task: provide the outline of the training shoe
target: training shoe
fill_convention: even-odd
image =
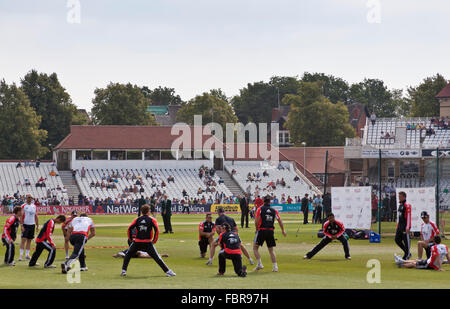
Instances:
[[[278,272],[278,267],[276,266],[274,266],[272,272]]]
[[[247,275],[247,267],[244,265],[242,268],[242,272],[240,276],[241,277],[246,277]]]
[[[349,256],[345,258],[348,260],[351,260],[351,256]]]
[[[80,271],[88,271],[88,267],[82,267],[81,266]]]
[[[30,256],[26,256],[25,259],[27,260],[31,260],[31,257]]]
[[[61,263],[61,265],[62,273],[65,274],[67,273],[67,267],[65,263]]]
[[[49,266],[44,266],[44,268],[56,268],[56,266],[54,265],[47,265]]]
[[[126,271],[124,270],[121,271],[121,276],[126,276]]]
[[[6,264],[9,266],[16,266],[16,264],[13,260],[13,262]]]
[[[19,261],[23,261],[23,258],[20,256],[18,260]]]
[[[212,260],[207,260],[209,261],[205,264],[208,266],[211,266],[212,264]]]
[[[223,273],[218,272],[217,275],[218,276],[223,276],[225,274]]]
[[[250,265],[254,265],[255,263],[255,261],[250,258],[249,261]]]
[[[312,259],[306,255],[302,258],[305,259]]]
[[[36,263],[33,265],[29,265],[29,267],[41,266],[40,265],[40,263]]]
[[[171,277],[176,276],[176,272],[175,274],[172,270],[169,269],[166,273],[167,278],[168,277]]]
[[[254,270],[255,271],[257,271],[262,269],[265,267],[262,265],[257,265]]]

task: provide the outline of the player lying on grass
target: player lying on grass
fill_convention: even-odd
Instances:
[[[150,211],[150,207],[148,204],[144,204],[141,208],[142,215],[134,220],[128,228],[128,236],[131,244],[124,258],[122,269],[121,276],[126,276],[126,273],[131,257],[135,255],[139,251],[145,252],[155,260],[155,261],[166,274],[169,277],[177,275],[173,271],[169,269],[159,255],[154,246],[158,240],[159,230],[157,220],[149,216]],[[134,240],[131,235],[133,229],[136,229],[136,235]]]
[[[423,222],[421,226],[420,239],[421,239],[418,243],[418,259],[421,260],[422,258],[423,250],[424,248],[426,252],[427,260],[431,255],[431,248],[434,244],[433,240],[436,235],[439,235],[439,230],[436,224],[429,219],[429,215],[426,211],[422,211],[421,216]]]
[[[232,260],[235,272],[239,277],[246,277],[247,273],[246,270],[246,266],[242,266],[242,260],[241,241],[237,233],[232,231],[231,226],[227,223],[223,223],[222,228],[223,232],[219,235],[218,243],[222,250],[218,253],[219,265],[219,270],[217,275],[220,276],[224,275],[226,268],[226,259]]]
[[[283,236],[287,237],[286,235],[282,221],[277,210],[273,209],[270,205],[270,197],[266,196],[264,199],[264,205],[258,208],[255,215],[255,220],[256,232],[253,249],[255,256],[257,260],[257,265],[255,271],[259,270],[264,268],[261,261],[261,256],[259,252],[259,247],[266,243],[273,265],[273,272],[277,272],[278,268],[276,258],[274,251],[274,247],[276,246],[276,243],[274,235],[274,223],[276,219],[280,226]]]
[[[56,253],[56,248],[51,236],[52,236],[54,230],[55,224],[65,223],[66,218],[64,215],[60,215],[53,219],[49,219],[42,227],[36,239],[36,248],[29,263],[29,267],[38,266],[40,265],[37,261],[41,254],[44,249],[50,252],[49,253],[47,259],[44,265],[44,268],[53,268],[57,267],[53,265]]]
[[[319,244],[317,245],[309,252],[304,256],[304,259],[310,259],[334,239],[338,239],[342,243],[344,250],[345,254],[345,258],[349,260],[351,259],[349,251],[348,239],[344,236],[345,228],[342,222],[335,219],[334,214],[330,213],[328,216],[328,221],[326,221],[323,227],[323,232],[325,236],[323,238]]]
[[[426,260],[404,260],[399,256],[394,254],[394,259],[396,264],[400,267],[408,268],[427,269],[443,271],[442,265],[446,257],[448,262],[450,259],[449,255],[448,248],[445,244],[441,244],[441,236],[435,236],[433,240],[434,245],[431,248],[431,257]]]
[[[20,206],[16,206],[13,210],[13,216],[11,216],[7,219],[3,229],[2,238],[2,242],[5,247],[6,245],[6,250],[5,254],[4,263],[9,266],[15,266],[14,258],[15,254],[15,247],[14,243],[16,239],[18,229],[22,215],[23,210]]]

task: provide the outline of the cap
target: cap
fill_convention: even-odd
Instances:
[[[429,215],[426,211],[422,211],[421,214],[421,218],[429,217]]]

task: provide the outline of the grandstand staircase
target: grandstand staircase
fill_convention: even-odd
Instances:
[[[68,196],[71,197],[73,196],[76,199],[78,199],[78,195],[79,195],[81,191],[80,190],[77,183],[74,184],[72,179],[72,175],[71,171],[58,171],[60,177],[65,187],[66,187]]]
[[[235,195],[236,196],[243,196],[244,192],[243,191],[237,182],[225,171],[216,170],[216,174],[221,177],[224,181],[225,186],[231,191],[231,193]]]

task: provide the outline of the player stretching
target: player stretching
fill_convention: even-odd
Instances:
[[[323,230],[324,236],[320,243],[317,245],[309,252],[304,256],[304,259],[310,259],[317,253],[334,239],[340,240],[343,246],[345,254],[345,258],[349,260],[351,259],[349,249],[348,241],[344,235],[345,229],[343,223],[335,219],[334,214],[330,213],[328,216],[328,221],[324,223]]]
[[[14,215],[8,218],[3,229],[2,239],[2,243],[7,247],[5,255],[4,264],[11,266],[15,266],[14,258],[15,252],[15,248],[14,241],[16,240],[17,230],[20,223],[20,218],[22,215],[22,209],[20,206],[16,206],[13,210]]]
[[[422,259],[423,249],[425,249],[427,258],[430,258],[431,254],[431,247],[434,245],[433,240],[435,236],[439,235],[439,230],[436,224],[429,219],[429,215],[426,211],[422,211],[421,216],[423,222],[421,226],[421,231],[420,236],[421,240],[418,243],[418,259],[420,260]]]
[[[147,252],[156,262],[166,274],[169,277],[177,275],[171,270],[170,270],[161,258],[153,245],[157,243],[159,232],[158,225],[156,219],[149,216],[150,207],[147,203],[141,207],[142,215],[134,220],[128,228],[128,237],[132,242],[124,258],[122,269],[121,276],[126,276],[126,272],[131,258],[139,251]],[[131,235],[131,231],[136,227],[136,235],[133,241]]]
[[[397,211],[398,213],[398,220],[396,232],[395,239],[396,244],[404,251],[403,260],[407,260],[411,257],[410,248],[410,239],[411,217],[411,205],[406,202],[406,193],[402,191],[398,194],[400,203]]]
[[[240,277],[246,277],[246,266],[242,265],[241,245],[241,241],[237,233],[233,232],[230,225],[228,223],[224,223],[222,227],[223,232],[219,235],[218,243],[222,249],[219,253],[218,257],[219,261],[219,270],[217,275],[221,276],[225,274],[226,268],[226,259],[231,259],[234,267],[235,273]]]
[[[67,218],[65,222],[63,222],[61,227],[63,232],[64,240],[65,257],[67,261],[69,258],[69,244],[70,244],[69,240],[70,234],[68,234],[68,230],[71,225],[72,220],[77,217],[77,211],[73,210],[75,211],[72,211],[71,216]]]
[[[259,247],[263,245],[265,241],[266,242],[273,266],[273,272],[277,272],[278,268],[276,260],[276,256],[274,252],[274,248],[276,244],[274,236],[274,224],[275,218],[279,224],[282,231],[283,236],[287,237],[286,235],[282,221],[277,210],[271,208],[270,203],[270,197],[264,197],[264,205],[258,208],[256,212],[255,217],[256,234],[253,248],[254,254],[257,260],[257,265],[255,269],[256,271],[264,268],[261,261],[261,256],[259,252]]]
[[[210,248],[213,246],[215,230],[215,225],[212,221],[212,217],[211,213],[206,215],[206,220],[200,223],[199,228],[199,242],[200,254],[201,258],[205,257],[207,250],[209,244]]]
[[[78,259],[80,263],[80,271],[87,271],[88,269],[85,262],[86,257],[84,251],[84,247],[87,241],[95,236],[95,227],[92,219],[87,216],[86,213],[81,213],[79,217],[73,219],[71,225],[68,229],[68,235],[70,242],[73,246],[73,252],[69,258],[66,262],[61,264],[62,273],[67,273],[73,263]]]
[[[435,236],[433,242],[434,240],[434,245],[431,249],[431,257],[426,260],[405,260],[398,256],[394,254],[394,259],[396,264],[400,267],[408,268],[427,269],[434,270],[443,271],[442,266],[445,256],[448,262],[450,260],[449,254],[447,245],[441,244],[441,236]]]
[[[216,230],[219,235],[224,231],[222,227],[224,223],[226,223],[230,225],[232,231],[237,234],[238,233],[238,229],[234,219],[226,215],[224,210],[221,206],[217,210],[217,214],[220,216],[215,220],[215,224]],[[214,259],[215,249],[219,244],[217,239],[210,248],[210,257],[206,265],[212,265],[213,257]],[[241,249],[243,254],[249,259],[249,263],[252,265],[255,263],[251,258],[248,252],[241,242],[240,247]]]
[[[58,215],[55,219],[51,219],[46,222],[43,226],[36,240],[36,248],[34,253],[29,263],[29,267],[38,266],[40,265],[37,261],[41,254],[44,249],[50,252],[49,253],[47,259],[44,265],[44,268],[54,268],[57,266],[52,265],[54,261],[56,253],[56,248],[51,236],[54,230],[55,224],[59,224],[66,221],[66,217],[63,215]]]
[[[25,249],[26,249],[26,259],[29,260],[31,259],[30,255],[30,247],[32,239],[34,239],[34,232],[39,230],[39,225],[36,207],[30,194],[28,194],[26,198],[26,202],[21,206],[23,210],[22,214],[21,229],[22,233],[21,238],[19,261],[22,261],[22,257]]]

